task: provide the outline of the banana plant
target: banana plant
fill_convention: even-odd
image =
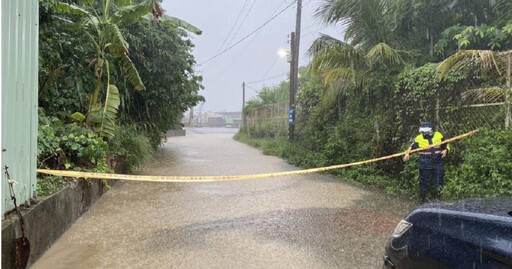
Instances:
[[[139,21],[159,23],[165,26],[173,28],[181,28],[200,36],[201,30],[190,24],[177,18],[165,15],[161,5],[161,0],[145,0],[135,5],[131,0],[103,0],[95,5],[94,0],[83,0],[79,6],[63,2],[57,2],[57,13],[73,14],[80,18],[79,26],[89,38],[97,53],[97,57],[91,62],[94,67],[94,75],[96,80],[95,87],[90,97],[86,121],[86,125],[108,139],[112,138],[116,127],[118,108],[120,104],[119,89],[110,83],[110,68],[113,63],[108,60],[113,57],[120,68],[125,79],[134,86],[137,91],[146,89],[135,66],[129,56],[129,46],[119,28],[120,25]],[[100,99],[104,95],[105,99],[102,103]]]

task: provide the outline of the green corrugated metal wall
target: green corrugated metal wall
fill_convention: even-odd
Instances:
[[[8,165],[11,178],[20,183],[15,186],[15,191],[19,204],[23,203],[36,195],[36,174],[37,142],[38,54],[38,0],[1,0],[2,23],[1,36],[2,66],[2,168],[1,178],[2,182],[2,214],[11,209],[13,205],[10,199],[8,185],[4,173],[4,166]]]

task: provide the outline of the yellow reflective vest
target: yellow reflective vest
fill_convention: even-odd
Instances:
[[[450,150],[450,147],[447,143],[442,145],[438,146],[418,152],[420,156],[419,160],[419,164],[421,169],[432,169],[443,166],[443,160],[441,154],[442,150]],[[420,148],[427,147],[431,145],[439,143],[443,141],[443,135],[439,132],[435,132],[431,138],[426,138],[423,134],[419,134],[414,140],[413,144],[411,145],[411,149],[415,149]]]

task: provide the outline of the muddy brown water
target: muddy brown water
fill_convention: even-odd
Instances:
[[[381,268],[384,245],[397,223],[414,205],[406,201],[354,187],[330,176],[314,174],[301,176],[245,181],[210,183],[151,183],[119,182],[107,193],[56,242],[32,268],[281,268]],[[232,140],[233,130],[215,129],[199,129],[193,132],[189,131],[186,137],[173,137],[161,148],[155,157],[140,173],[155,175],[218,175],[263,173],[298,169],[278,158],[264,155],[258,150]]]

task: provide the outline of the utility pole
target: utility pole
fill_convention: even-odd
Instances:
[[[299,55],[301,23],[302,0],[297,0],[296,30],[291,35],[291,55],[292,60],[290,70],[290,88],[289,111],[289,134],[288,138],[290,141],[294,141],[295,134],[294,130],[296,110],[295,97],[298,87],[298,77]]]
[[[507,85],[505,101],[505,128],[510,128],[512,124],[511,102],[512,91],[511,82],[511,52],[508,52],[507,59],[507,72],[506,85]]]
[[[194,127],[194,108],[192,107],[190,108],[189,123],[189,127],[192,128]]]
[[[293,142],[294,138],[294,132],[295,110],[295,87],[296,78],[294,74],[295,74],[295,56],[294,58],[295,50],[295,32],[292,32],[290,37],[291,51],[290,74],[290,82],[289,105],[289,110],[288,121],[289,125],[288,132],[288,140]]]
[[[245,87],[246,83],[244,81],[242,85],[243,90],[242,111],[242,121],[241,128],[245,127],[246,123],[245,114],[244,107],[245,109]]]
[[[198,117],[197,123],[198,121],[198,127],[203,127],[202,113],[204,104],[205,104],[205,102],[201,102],[199,106]]]

